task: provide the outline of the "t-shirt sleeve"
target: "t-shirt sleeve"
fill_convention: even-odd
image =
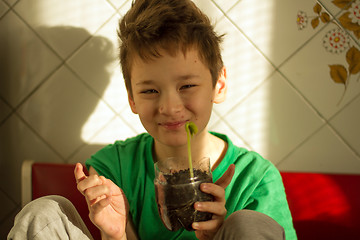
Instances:
[[[85,164],[88,170],[90,166],[94,168],[100,176],[103,176],[109,179],[119,186],[121,187],[122,186],[122,182],[120,177],[119,158],[117,149],[115,144],[111,144],[96,152],[93,156],[92,154],[91,158],[86,160]]]
[[[284,228],[287,240],[297,239],[295,231],[293,227],[292,219],[290,210],[287,201],[284,187],[281,176],[279,172],[274,166],[270,166],[262,179],[254,190],[247,202],[244,209],[254,210],[265,214],[271,217],[276,221]]]

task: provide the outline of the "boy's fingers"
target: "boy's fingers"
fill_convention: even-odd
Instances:
[[[225,189],[230,183],[235,172],[235,165],[233,164],[231,164],[228,168],[226,172],[222,175],[223,176],[214,183],[219,186],[220,186]]]
[[[74,173],[77,184],[78,183],[83,180],[87,178],[87,177],[84,172],[83,169],[83,167],[81,163],[77,163],[75,167]]]

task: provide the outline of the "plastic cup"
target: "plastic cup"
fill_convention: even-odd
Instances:
[[[182,227],[189,231],[193,231],[192,224],[194,222],[206,221],[212,219],[212,213],[200,212],[194,209],[194,202],[213,201],[213,196],[209,194],[205,193],[200,190],[200,183],[212,183],[212,176],[210,166],[210,159],[206,157],[194,162],[193,163],[194,178],[190,177],[188,158],[171,157],[159,161],[154,165],[155,169],[155,180],[154,180],[158,210],[163,223],[168,230],[172,231],[176,231]]]

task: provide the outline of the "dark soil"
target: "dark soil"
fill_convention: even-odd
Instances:
[[[213,201],[213,196],[202,192],[200,189],[200,184],[203,183],[208,182],[212,183],[212,176],[201,170],[194,169],[194,181],[191,181],[190,176],[189,169],[187,169],[164,176],[168,184],[155,184],[158,207],[160,216],[165,226],[172,231],[176,231],[183,227],[189,231],[193,231],[192,224],[194,222],[206,221],[212,219],[212,213],[200,212],[194,209],[194,203],[200,201]]]

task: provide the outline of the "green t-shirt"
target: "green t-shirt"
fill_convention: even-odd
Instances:
[[[194,232],[189,232],[183,229],[173,232],[169,231],[163,225],[158,212],[155,196],[154,177],[154,166],[152,154],[153,138],[147,132],[123,141],[118,141],[103,148],[86,161],[87,169],[91,166],[100,174],[111,180],[123,190],[128,200],[130,206],[129,210],[137,232],[140,239],[196,239]],[[245,209],[249,209],[264,213],[276,220],[285,229],[286,239],[289,240],[297,239],[295,231],[293,227],[291,214],[288,206],[284,189],[280,173],[272,163],[262,158],[259,154],[234,146],[228,137],[224,135],[211,132],[216,136],[222,139],[228,143],[228,148],[224,158],[218,166],[212,173],[214,182],[218,180],[231,164],[236,164],[235,173],[231,182],[225,190],[226,206],[229,215],[238,210]]]

